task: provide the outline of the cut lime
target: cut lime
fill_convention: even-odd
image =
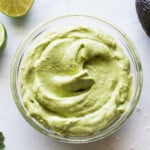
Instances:
[[[6,15],[12,17],[19,17],[24,15],[28,12],[32,5],[34,1],[35,0],[0,0],[0,12],[1,12]]]
[[[3,48],[4,50],[4,48],[6,44],[7,36],[5,28],[1,22],[0,25],[0,52]]]

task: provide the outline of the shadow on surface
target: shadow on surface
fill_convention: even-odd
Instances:
[[[3,64],[3,60],[5,48],[4,49],[0,51],[0,73],[2,70],[1,71]]]
[[[61,143],[57,142],[57,145],[59,145],[59,147],[65,147],[65,150],[115,150],[116,138],[112,136],[111,136],[107,138],[99,141],[85,144],[71,144]]]
[[[26,24],[27,24],[30,17],[30,13],[27,13],[27,14],[21,17],[11,18],[11,22],[16,26],[26,26]]]

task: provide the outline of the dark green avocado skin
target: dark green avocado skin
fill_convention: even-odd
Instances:
[[[136,0],[135,4],[136,2],[136,8],[137,14],[141,24],[145,31],[148,35],[150,38],[150,0]]]

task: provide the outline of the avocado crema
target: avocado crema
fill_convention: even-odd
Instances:
[[[28,50],[24,57],[21,67],[20,79],[21,87],[21,92],[23,100],[23,103],[29,115],[34,118],[45,127],[57,134],[60,134],[68,136],[87,136],[96,133],[105,129],[115,122],[127,109],[132,92],[132,75],[130,69],[130,61],[122,50],[111,36],[98,30],[83,26],[74,26],[72,27],[58,28],[49,30],[45,34],[40,36],[32,46]]]

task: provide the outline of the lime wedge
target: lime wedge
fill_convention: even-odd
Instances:
[[[0,52],[3,48],[4,50],[4,48],[6,44],[7,36],[5,28],[1,22],[0,25]]]
[[[6,15],[12,17],[19,17],[24,15],[28,12],[32,5],[34,1],[35,0],[0,0],[0,12],[1,12]]]

